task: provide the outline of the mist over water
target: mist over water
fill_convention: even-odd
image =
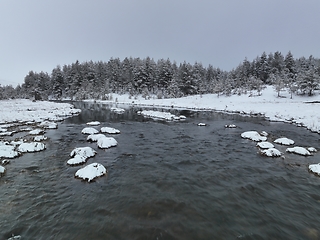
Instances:
[[[120,115],[110,111],[108,105],[84,103],[75,103],[83,110],[81,115],[60,122],[58,130],[50,130],[45,134],[50,138],[46,142],[47,150],[37,153],[26,154],[11,161],[6,173],[0,180],[0,239],[8,239],[12,234],[21,235],[22,239],[316,239],[320,238],[318,227],[320,223],[320,178],[308,172],[308,164],[320,162],[319,152],[310,157],[306,157],[285,153],[286,147],[276,145],[278,149],[284,153],[284,158],[269,158],[260,156],[254,142],[240,138],[240,134],[246,130],[268,131],[270,141],[282,136],[293,139],[299,146],[312,146],[319,149],[319,135],[289,124],[268,122],[262,119],[208,112],[196,112],[169,110],[176,114],[187,115],[186,121],[172,122],[154,121],[135,114],[138,109],[128,108],[124,114]],[[90,146],[97,150],[97,155],[86,163],[99,162],[108,169],[107,175],[90,183],[74,178],[74,173],[83,166],[70,167],[66,163],[74,147]],[[103,126],[110,126],[120,130],[121,134],[112,136],[118,141],[118,146],[107,150],[98,149],[95,143],[88,143],[81,131],[89,121],[97,120],[101,122],[97,129]],[[237,129],[225,129],[224,124],[237,124]],[[207,127],[197,127],[198,122],[205,122]]]

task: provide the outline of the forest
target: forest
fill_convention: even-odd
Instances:
[[[258,93],[267,85],[272,85],[280,98],[282,90],[290,91],[291,99],[295,94],[314,95],[320,84],[320,59],[314,58],[311,54],[309,58],[302,57],[295,59],[290,51],[284,56],[280,51],[268,54],[263,53],[252,61],[245,59],[235,68],[229,71],[225,71],[211,65],[204,67],[199,61],[192,64],[185,62],[178,64],[167,59],[161,59],[156,61],[149,57],[143,59],[130,57],[121,61],[119,58],[112,58],[107,62],[100,61],[96,62],[91,61],[79,63],[79,60],[70,65],[56,66],[51,73],[30,71],[24,78],[24,83],[15,87],[11,86],[0,86],[0,99],[28,98],[35,100],[56,100],[69,99],[73,100],[96,99],[107,100],[112,97],[112,93],[125,94],[132,96],[141,95],[146,98],[174,98],[198,94],[216,94],[229,96],[235,94],[241,95],[253,91]]]

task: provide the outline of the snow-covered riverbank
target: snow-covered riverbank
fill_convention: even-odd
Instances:
[[[18,99],[16,100],[0,100],[0,124],[6,123],[19,122],[40,122],[46,120],[55,121],[59,121],[71,116],[77,114],[82,111],[74,108],[71,104],[65,103],[59,103],[44,101],[38,101],[34,102],[29,100],[23,99]]]
[[[248,94],[244,94],[240,96],[236,95],[228,96],[219,96],[216,94],[198,95],[172,99],[149,99],[147,100],[141,97],[131,98],[127,95],[122,95],[112,94],[112,101],[100,101],[107,103],[121,103],[135,105],[148,106],[178,108],[197,110],[208,110],[223,111],[233,113],[255,115],[262,115],[272,121],[282,121],[296,124],[296,125],[305,127],[314,132],[320,133],[320,113],[319,109],[320,103],[310,103],[313,102],[320,101],[320,97],[317,93],[313,96],[298,96],[294,95],[292,100],[288,92],[281,92],[281,97],[277,97],[277,94],[272,87],[268,87],[263,90],[261,95],[257,96]]]

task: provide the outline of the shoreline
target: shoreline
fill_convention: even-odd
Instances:
[[[92,102],[104,104],[123,105],[131,106],[152,107],[167,109],[171,109],[197,111],[211,111],[229,114],[236,114],[244,116],[257,117],[261,117],[272,122],[283,122],[292,124],[298,127],[303,127],[314,133],[320,134],[320,121],[319,100],[318,93],[311,97],[301,96],[295,96],[291,100],[288,92],[281,92],[281,98],[277,97],[277,93],[270,87],[268,87],[261,92],[261,95],[252,96],[252,92],[249,94],[225,96],[218,96],[217,94],[197,95],[180,98],[162,99],[146,99],[141,96],[131,97],[127,94],[122,95],[116,94],[110,94],[112,100],[83,100],[83,102]],[[27,121],[39,122],[44,120],[59,121],[77,114],[82,110],[75,109],[73,105],[65,102],[61,103],[46,101],[33,102],[25,99],[16,99],[14,100],[0,100],[0,108],[3,109],[0,116],[0,125],[18,122],[29,122]]]

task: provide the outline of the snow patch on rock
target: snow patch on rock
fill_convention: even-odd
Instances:
[[[74,158],[72,158],[67,161],[67,164],[71,165],[75,165],[80,164],[86,162],[87,159],[91,157],[95,156],[96,152],[95,150],[90,147],[81,147],[79,148],[75,148],[70,154],[70,156]]]
[[[17,150],[20,152],[25,153],[30,152],[28,153],[32,152],[36,152],[40,151],[45,150],[46,147],[45,144],[37,142],[33,142],[29,143],[23,143],[20,145],[19,146]]]
[[[113,134],[118,134],[121,132],[119,130],[114,128],[108,127],[102,127],[100,130],[100,132],[104,133]]]
[[[87,137],[87,141],[91,141],[94,142],[98,141],[98,139],[105,137],[107,137],[103,134],[92,134]]]
[[[272,143],[268,142],[260,142],[256,144],[258,145],[257,146],[262,149],[267,149],[274,148],[274,145]]]
[[[279,138],[273,141],[276,143],[289,146],[289,145],[293,145],[294,143],[294,141],[285,137],[281,137],[283,138]]]
[[[110,137],[102,137],[104,138],[99,138],[97,142],[98,147],[104,149],[106,149],[112,147],[117,146],[118,143],[117,142],[114,138]]]
[[[101,124],[99,121],[92,121],[85,124],[88,124],[86,125],[93,126],[97,126]]]
[[[81,132],[83,134],[91,134],[89,135],[94,134],[95,134],[99,132],[99,131],[94,128],[90,127],[88,127],[84,128]]]
[[[292,148],[288,148],[287,147],[286,152],[299,154],[300,155],[306,156],[310,156],[311,154],[306,148],[297,146]]]
[[[98,163],[92,163],[80,169],[75,173],[75,177],[81,178],[90,182],[94,179],[101,176],[105,175],[107,171],[105,167],[102,165]]]
[[[308,168],[310,172],[314,173],[315,174],[320,176],[320,163],[316,164],[310,164]]]
[[[44,121],[40,123],[39,126],[40,127],[42,127],[46,129],[56,129],[58,128],[58,124],[54,122],[46,121]]]
[[[258,132],[254,131],[246,131],[247,132],[243,132],[241,135],[242,138],[249,139],[253,141],[259,142],[260,141],[266,141],[267,139],[267,137],[263,136],[261,136]]]
[[[280,151],[274,148],[268,148],[270,149],[262,150],[261,149],[261,154],[269,157],[280,157],[282,154]]]

